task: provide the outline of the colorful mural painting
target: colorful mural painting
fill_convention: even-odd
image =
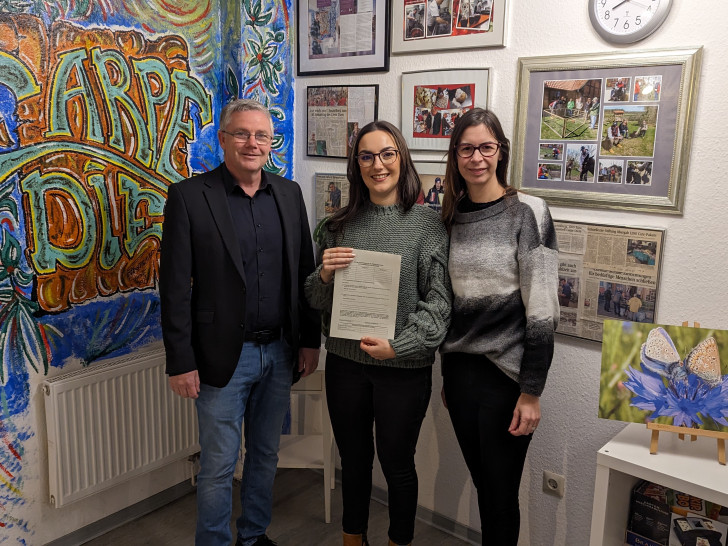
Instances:
[[[33,499],[26,493],[28,482],[39,474],[24,466],[29,450],[38,449],[32,412],[32,386],[54,369],[87,366],[102,358],[123,354],[161,339],[157,285],[158,256],[167,187],[193,174],[214,168],[220,160],[215,126],[223,103],[235,96],[253,97],[268,105],[276,120],[276,135],[267,170],[291,175],[293,147],[293,88],[289,17],[292,0],[183,0],[172,3],[155,0],[4,0],[0,4],[0,542],[33,543]]]

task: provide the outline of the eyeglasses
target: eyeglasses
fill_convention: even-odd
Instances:
[[[361,167],[369,167],[373,165],[377,156],[383,165],[393,164],[397,159],[399,151],[395,149],[387,149],[377,153],[373,153],[367,152],[361,153],[356,156],[358,162]]]
[[[253,134],[247,131],[242,131],[230,132],[223,130],[220,131],[232,136],[236,141],[241,142],[248,142],[249,138],[253,135],[256,142],[261,145],[266,145],[270,143],[272,139],[272,137],[266,133],[257,133]]]
[[[468,158],[472,157],[477,149],[483,157],[490,157],[495,155],[498,151],[501,145],[495,142],[486,142],[477,146],[470,144],[461,144],[454,147],[456,154],[462,158]]]

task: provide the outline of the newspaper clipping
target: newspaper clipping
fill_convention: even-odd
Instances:
[[[307,155],[347,158],[350,148],[357,138],[360,128],[376,119],[378,85],[366,86],[320,87],[307,87],[308,137]]]
[[[329,216],[348,204],[349,198],[349,183],[346,175],[342,174],[317,173],[315,176],[315,189],[316,219],[317,223]]]
[[[597,341],[602,341],[602,324],[605,319],[629,320],[634,322],[655,323],[655,318],[662,248],[664,240],[664,230],[572,222],[555,221],[559,250],[559,283],[558,294],[561,313],[557,332]]]

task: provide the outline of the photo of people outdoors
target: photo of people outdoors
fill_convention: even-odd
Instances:
[[[594,182],[596,149],[596,145],[588,143],[577,143],[575,144],[567,144],[566,153],[566,163],[565,180],[574,180],[590,182]]]
[[[612,155],[650,157],[654,156],[655,133],[659,106],[625,105],[623,106],[605,106],[601,145],[601,153],[606,153]]]
[[[544,87],[542,99],[542,118],[540,138],[544,140],[549,139],[564,139],[597,140],[599,115],[601,105],[602,79],[591,79],[587,80],[551,80],[544,82]]]
[[[597,180],[601,183],[622,183],[623,162],[621,160],[605,159],[599,159],[599,168]]]
[[[563,159],[563,149],[564,145],[561,143],[555,143],[540,143],[539,148],[539,159],[548,159],[559,160]]]
[[[654,323],[655,297],[655,290],[647,287],[606,282],[602,280],[599,285],[599,303],[597,313],[600,317],[647,323]]]
[[[652,181],[652,173],[653,161],[628,161],[626,175],[625,183],[628,184],[651,185]]]
[[[538,163],[537,178],[541,180],[562,180],[562,164],[548,163]]]
[[[488,32],[491,28],[491,18],[492,0],[460,0],[457,11],[456,28],[461,29],[475,29]]]
[[[627,262],[650,266],[655,266],[655,262],[657,250],[657,241],[649,241],[628,239],[627,244]]]
[[[661,92],[662,80],[662,75],[651,75],[649,76],[640,76],[635,78],[635,83],[633,91],[633,99],[635,102],[642,101],[659,101]]]
[[[461,85],[423,86],[414,86],[414,104],[413,137],[438,138],[449,138],[456,121],[464,113],[472,108],[472,95],[475,88],[474,84],[465,84]]]
[[[621,77],[617,78],[606,78],[605,85],[605,102],[627,102],[630,100],[631,78],[627,77]]]

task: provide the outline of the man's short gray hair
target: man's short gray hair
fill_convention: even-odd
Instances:
[[[237,112],[254,111],[258,111],[264,113],[270,122],[271,136],[274,134],[273,120],[268,108],[256,100],[252,99],[234,99],[227,103],[221,111],[219,129],[221,130],[225,130],[233,114]]]

